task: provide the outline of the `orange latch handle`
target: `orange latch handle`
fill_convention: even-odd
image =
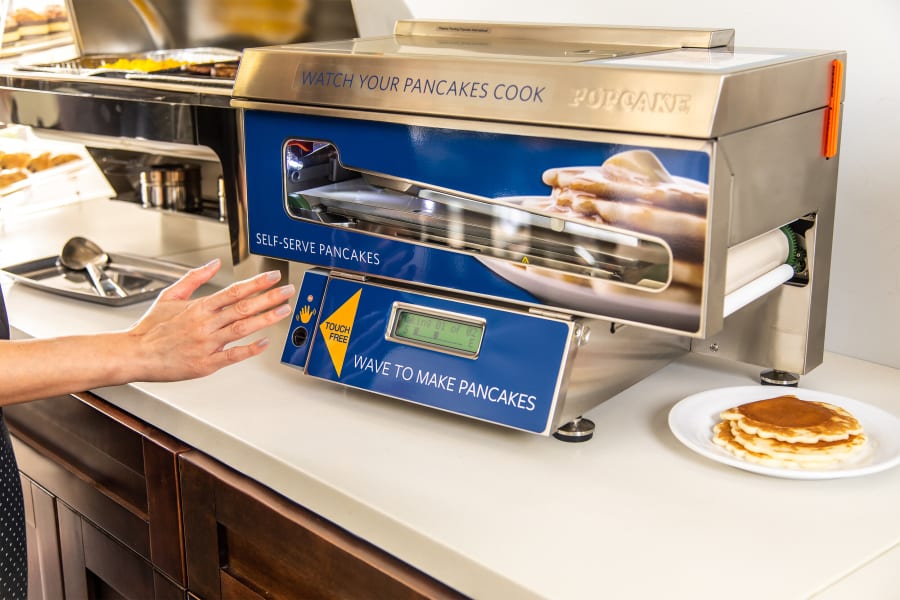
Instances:
[[[832,158],[837,154],[838,146],[838,132],[840,120],[841,96],[841,91],[843,87],[844,65],[840,60],[836,59],[832,61],[832,72],[830,93],[825,113],[825,118],[823,136],[823,153],[826,158]]]

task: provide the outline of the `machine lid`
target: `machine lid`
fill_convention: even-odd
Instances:
[[[233,92],[235,106],[252,107],[261,102],[277,104],[276,110],[296,110],[296,106],[318,106],[477,119],[701,138],[710,138],[826,106],[834,52],[788,50],[734,49],[734,30],[405,20],[397,22],[392,36],[245,49]]]
[[[577,47],[582,49],[579,54],[606,47],[615,55],[623,55],[669,48],[733,48],[735,36],[734,29],[640,27],[525,23],[498,23],[422,20],[409,19],[396,22],[393,38],[419,39],[424,41],[441,39],[446,40],[455,38],[469,42],[474,39],[489,40],[497,46],[519,42],[533,49],[544,47],[552,48]],[[578,55],[572,54],[571,58],[578,59]]]

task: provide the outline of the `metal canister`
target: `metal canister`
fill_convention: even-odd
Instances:
[[[144,208],[163,208],[164,201],[161,187],[152,185],[151,181],[150,172],[146,171],[140,171],[140,189],[141,203]]]
[[[149,171],[141,172],[140,177],[142,206],[150,208],[159,208],[185,212],[199,212],[202,205],[200,190],[200,168],[196,165],[170,164],[153,165]]]
[[[224,222],[227,220],[227,209],[225,185],[224,176],[219,176],[217,180],[217,196],[219,217],[219,221]]]

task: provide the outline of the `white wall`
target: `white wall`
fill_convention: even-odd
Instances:
[[[391,16],[444,19],[735,28],[737,46],[839,49],[848,51],[846,96],[841,144],[836,228],[826,338],[826,349],[900,368],[900,46],[900,3],[896,0],[758,0],[736,3],[713,0],[637,0],[609,2],[594,0],[554,0],[550,2],[527,2],[519,0],[356,0],[353,5],[364,10],[369,1],[379,6],[377,18],[370,19],[373,27],[385,27]],[[361,26],[362,33],[383,33],[391,28],[368,32]]]

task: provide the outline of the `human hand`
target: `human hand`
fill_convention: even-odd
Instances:
[[[294,294],[294,286],[289,284],[270,290],[281,278],[280,272],[272,271],[235,283],[224,289],[209,295],[191,299],[193,293],[210,280],[220,268],[221,262],[216,260],[204,266],[192,270],[162,292],[141,319],[127,331],[127,338],[134,343],[136,372],[131,379],[138,381],[174,381],[201,377],[261,353],[269,343],[266,337],[251,343],[230,345],[288,316],[291,312],[290,306],[284,303]]]

